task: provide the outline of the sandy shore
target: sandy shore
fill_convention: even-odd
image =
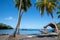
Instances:
[[[9,35],[2,35],[4,36],[0,36],[0,40],[60,40],[58,37],[36,37],[36,35],[17,35],[14,39],[13,37],[9,37]],[[33,36],[33,37],[32,38],[32,36]]]

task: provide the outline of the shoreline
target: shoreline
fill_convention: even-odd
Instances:
[[[10,35],[6,35],[0,36],[0,40],[57,40],[59,38],[56,37],[36,37],[36,35],[25,35],[17,34],[15,38],[11,37]],[[32,38],[32,36],[33,36],[33,37]],[[60,39],[59,39],[59,40],[60,40]]]
[[[6,34],[0,34],[0,40],[9,40],[7,39],[12,40],[21,40],[19,39],[24,40],[60,40],[60,38],[56,37],[58,36],[50,37],[38,37],[34,34],[16,34],[16,37],[14,38],[13,39],[12,35]],[[60,34],[60,29],[59,32]]]

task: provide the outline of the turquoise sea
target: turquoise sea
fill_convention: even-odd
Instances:
[[[40,34],[42,33],[38,30],[40,29],[20,29],[19,33],[20,31],[20,34]],[[14,30],[15,29],[10,29],[6,30],[0,30],[0,34],[13,34]],[[52,32],[50,31],[52,30],[48,29],[49,32]]]

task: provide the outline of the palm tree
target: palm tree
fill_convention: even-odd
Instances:
[[[54,9],[55,11],[56,1],[52,0],[40,0],[42,1],[37,0],[36,4],[35,4],[38,9],[40,10],[42,16],[44,13],[45,8],[48,15],[50,14],[52,18],[52,20],[54,23],[56,27],[58,33],[58,29],[56,24],[54,20],[54,18],[52,12]]]
[[[19,28],[21,20],[23,14],[22,12],[21,14],[22,10],[26,12],[27,10],[31,5],[31,4],[30,0],[14,0],[15,4],[15,7],[18,8],[18,17],[17,21],[16,28],[13,34],[13,37],[17,36],[16,35],[17,30],[19,30]]]
[[[49,13],[52,17],[53,19],[53,16],[52,11],[55,10],[55,6],[54,8],[55,2],[53,2],[50,0],[43,0],[36,2],[36,6],[40,11],[42,16],[44,13],[43,14],[45,7],[48,15]]]

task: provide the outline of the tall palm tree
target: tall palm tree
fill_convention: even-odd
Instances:
[[[54,9],[55,11],[56,1],[52,0],[42,0],[40,1],[38,0],[35,4],[38,9],[40,10],[42,16],[44,13],[45,8],[48,15],[50,14],[52,18],[52,20],[55,24],[57,31],[58,33],[58,29],[56,24],[54,20],[54,18],[52,12]]]
[[[31,4],[30,0],[14,0],[15,4],[15,7],[18,8],[18,17],[17,21],[16,28],[13,34],[13,37],[17,36],[16,35],[16,33],[19,28],[21,20],[23,14],[22,12],[21,14],[22,10],[26,12],[27,10],[31,5]]]

